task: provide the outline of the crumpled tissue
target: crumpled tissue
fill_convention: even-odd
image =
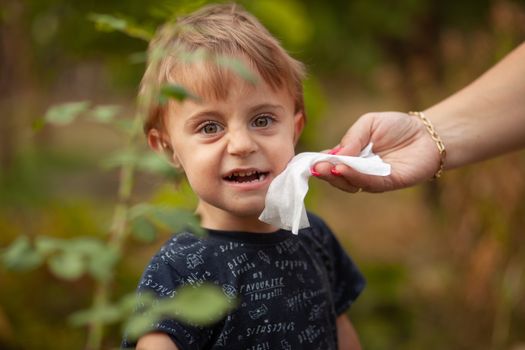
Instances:
[[[265,201],[265,207],[259,218],[260,221],[291,231],[296,235],[299,230],[310,226],[307,216],[304,204],[304,199],[308,190],[308,179],[311,175],[310,168],[318,162],[326,161],[335,164],[343,163],[362,173],[370,175],[385,176],[389,175],[391,171],[390,165],[386,163],[377,155],[372,152],[372,142],[364,148],[358,156],[345,156],[333,155],[325,153],[309,152],[300,153],[293,157],[283,172],[276,177],[271,183],[268,190]]]

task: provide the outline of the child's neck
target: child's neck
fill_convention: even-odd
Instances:
[[[197,209],[197,213],[201,218],[201,225],[203,228],[229,231],[238,231],[260,233],[271,233],[277,231],[278,227],[270,225],[258,220],[258,216],[250,216],[242,217],[236,216],[229,212],[216,208],[213,210],[209,210],[209,208],[203,209],[200,205]]]

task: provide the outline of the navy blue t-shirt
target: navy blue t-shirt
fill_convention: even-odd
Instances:
[[[168,334],[180,350],[207,349],[241,349],[245,350],[294,349],[337,349],[336,318],[348,308],[364,288],[365,284],[364,278],[327,226],[319,217],[309,214],[310,227],[299,231],[297,236],[286,230],[280,230],[274,233],[256,233],[208,230],[208,236],[198,237],[190,232],[179,233],[164,244],[148,265],[138,286],[139,294],[146,291],[155,293],[159,298],[176,297],[178,287],[188,285],[197,286],[205,282],[213,283],[221,287],[226,297],[238,300],[238,307],[215,325],[208,327],[189,325],[173,319],[164,320],[154,325],[152,329]],[[134,343],[124,340],[123,347],[132,347]]]

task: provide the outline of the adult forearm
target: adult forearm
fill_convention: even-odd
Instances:
[[[426,115],[434,124],[436,129],[447,147],[447,161],[445,167],[449,169],[454,168],[481,160],[520,148],[525,146],[525,42],[508,55],[500,62],[471,84],[455,94],[425,111]]]

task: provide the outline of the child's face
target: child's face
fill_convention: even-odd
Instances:
[[[225,86],[230,90],[226,100],[205,100],[198,102],[186,100],[174,108],[167,117],[165,140],[173,149],[173,160],[182,166],[191,186],[200,199],[198,209],[204,228],[258,231],[271,231],[276,229],[260,222],[257,218],[264,208],[265,198],[270,182],[283,171],[289,161],[294,155],[294,147],[304,125],[303,113],[294,113],[294,100],[286,90],[275,91],[259,76],[258,83],[252,86],[240,78],[234,80],[230,86]],[[155,145],[152,141],[150,132],[150,145]]]

